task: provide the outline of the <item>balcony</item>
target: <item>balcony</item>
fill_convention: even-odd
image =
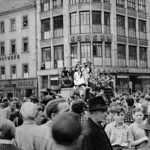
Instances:
[[[144,32],[139,32],[139,39],[147,39],[146,33]]]
[[[92,25],[92,32],[95,33],[102,33],[102,25]],[[89,33],[89,32],[88,31],[88,33]]]
[[[136,29],[129,29],[128,32],[128,37],[132,38],[136,38]]]
[[[110,34],[111,33],[110,26],[108,26],[104,25],[104,30],[105,34]]]
[[[50,39],[50,31],[45,31],[47,32],[42,32],[41,35],[41,39],[43,40]]]
[[[107,66],[111,66],[112,65],[111,62],[111,58],[105,58],[105,65]]]
[[[120,36],[125,37],[125,27],[118,26],[117,29],[117,35]]]
[[[63,37],[63,28],[59,28],[61,29],[55,29],[53,30],[53,34],[54,38],[59,37]]]
[[[126,59],[118,59],[118,66],[122,67],[126,67]]]
[[[129,66],[135,68],[137,67],[137,60],[129,60]]]
[[[140,67],[143,68],[147,68],[147,61],[143,60],[140,60]]]

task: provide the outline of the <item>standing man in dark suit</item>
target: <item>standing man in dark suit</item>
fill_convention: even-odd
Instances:
[[[82,150],[112,150],[112,148],[109,140],[104,130],[104,124],[106,120],[107,111],[107,107],[106,102],[105,102],[103,97],[102,96],[98,96],[91,99],[89,99],[88,104],[89,117],[83,128],[83,137]]]

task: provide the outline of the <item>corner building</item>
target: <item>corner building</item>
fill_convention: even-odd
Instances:
[[[149,10],[150,2],[147,0],[46,0],[37,1],[39,19],[40,17],[39,32],[39,40],[40,40],[38,56],[38,71],[37,71],[39,86],[39,94],[42,95],[46,88],[53,88],[58,85],[58,75],[60,70],[65,66],[68,68],[71,66],[75,66],[77,62],[85,63],[86,59],[92,62],[97,69],[102,73],[106,72],[113,75],[115,82],[115,90],[119,92],[125,92],[129,91],[129,87],[134,92],[138,90],[145,92],[150,92],[150,69],[149,34]]]
[[[37,80],[36,75],[37,69],[36,64],[36,46],[36,25],[35,27],[36,21],[36,9],[35,4],[33,1],[25,0],[4,0],[0,2],[0,96],[7,97],[16,97],[20,98],[27,97],[31,96],[33,94],[37,94]]]

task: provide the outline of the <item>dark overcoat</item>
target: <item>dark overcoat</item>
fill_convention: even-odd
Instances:
[[[82,146],[82,150],[112,150],[112,148],[109,140],[107,135],[101,125],[96,124],[93,120],[89,118],[86,123],[84,127],[83,128],[83,137]]]

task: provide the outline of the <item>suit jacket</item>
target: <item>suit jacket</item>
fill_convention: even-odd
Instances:
[[[82,146],[82,150],[112,150],[112,147],[106,133],[105,132],[101,125],[96,124],[93,120],[89,118],[87,121],[86,125],[83,128],[83,137]]]

